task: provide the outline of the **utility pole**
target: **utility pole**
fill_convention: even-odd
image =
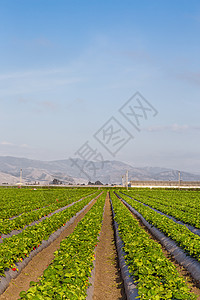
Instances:
[[[128,169],[126,172],[126,186],[128,192]]]
[[[179,179],[179,188],[180,190],[181,180],[181,175],[180,171],[178,171]]]
[[[124,188],[124,175],[122,175],[122,185]]]
[[[20,170],[20,186],[22,183],[22,167]]]
[[[20,179],[18,184],[17,182],[18,188],[21,188],[22,184],[22,167],[20,170]]]

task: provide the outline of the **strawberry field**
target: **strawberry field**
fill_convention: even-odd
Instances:
[[[86,299],[141,299],[145,300],[174,299],[183,299],[187,300],[200,299],[200,225],[199,221],[200,207],[200,192],[185,190],[143,189],[103,188],[80,187],[76,188],[42,188],[32,189],[28,187],[19,189],[15,188],[0,188],[0,293],[0,299]],[[177,248],[182,260],[176,258],[154,233],[151,228],[155,230]],[[106,227],[101,225],[109,221],[112,231],[110,244],[115,246],[116,254],[112,250],[106,249]],[[108,279],[101,278],[98,274],[107,273],[113,281],[108,285]],[[132,284],[129,284],[125,275],[125,265]],[[103,251],[103,258],[96,254],[101,247]],[[119,273],[110,268],[114,263]],[[192,262],[187,269],[187,258]],[[120,251],[116,241],[120,241]],[[101,292],[96,292],[99,287]]]

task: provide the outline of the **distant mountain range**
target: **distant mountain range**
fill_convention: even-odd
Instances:
[[[74,159],[75,164],[71,159],[51,161],[44,161],[27,159],[8,156],[0,156],[0,184],[17,184],[20,180],[20,169],[22,169],[22,182],[32,184],[36,183],[45,184],[49,184],[55,179],[61,181],[65,184],[88,183],[88,181],[94,182],[98,180],[105,184],[120,184],[122,177],[128,169],[129,180],[178,180],[178,172],[179,171],[165,168],[151,167],[136,168],[119,161],[106,161],[102,164],[99,162],[89,162],[78,159]],[[181,179],[185,181],[200,181],[200,175],[197,175],[185,172],[181,172]],[[79,171],[81,167],[83,171]]]

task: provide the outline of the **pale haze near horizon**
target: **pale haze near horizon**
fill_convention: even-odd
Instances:
[[[0,32],[1,36],[0,59],[0,90],[1,118],[0,155],[7,155],[45,160],[65,159],[76,156],[76,152],[87,141],[107,160],[119,160],[137,167],[152,166],[172,168],[200,174],[200,145],[199,140],[200,126],[199,122],[200,100],[200,43],[199,39],[200,25],[200,1],[169,0],[164,2],[152,1],[66,1],[28,0],[10,1],[0,0]],[[113,156],[95,139],[94,134],[112,117],[116,118],[134,137]],[[131,125],[119,112],[120,107],[138,90],[159,113],[154,117],[150,116],[142,122],[140,132],[136,131]]]

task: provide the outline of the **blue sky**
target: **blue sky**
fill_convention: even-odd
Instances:
[[[63,159],[76,156],[76,152],[86,141],[108,160],[120,160],[136,166],[159,166],[200,173],[200,144],[199,140],[200,128],[199,116],[200,108],[200,2],[179,0],[158,1],[132,0],[89,1],[65,0],[18,0],[14,1],[0,0],[0,94],[1,118],[0,155],[9,155],[46,160]],[[113,115],[134,137],[113,156],[95,139],[94,135]],[[137,132],[119,113],[120,107],[138,90],[159,113],[154,117],[151,115],[141,123],[141,131]]]

